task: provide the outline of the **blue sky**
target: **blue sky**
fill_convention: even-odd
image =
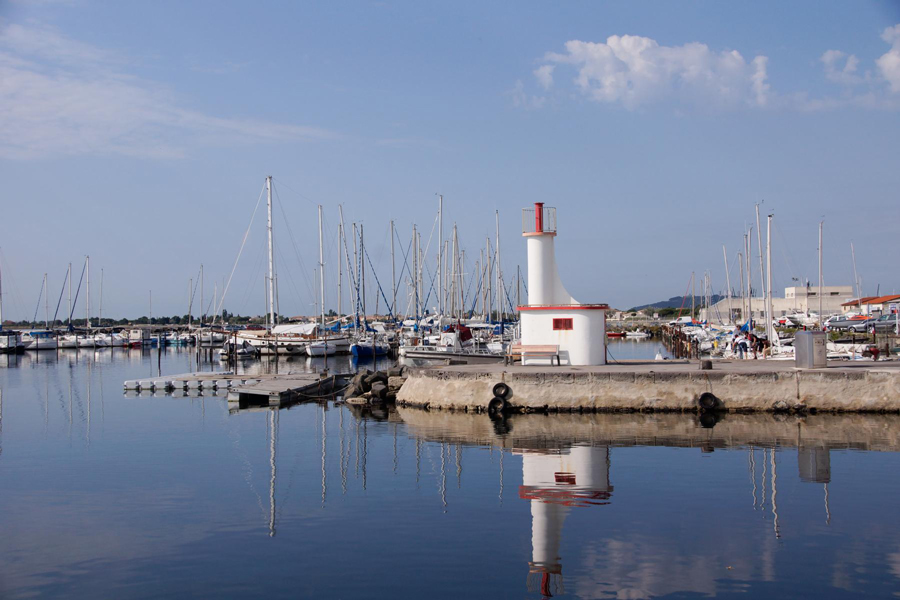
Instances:
[[[854,242],[864,293],[900,291],[896,247],[900,221],[900,4],[893,2],[454,3],[443,5],[409,2],[324,3],[120,2],[0,0],[0,185],[4,318],[31,318],[45,271],[55,305],[68,261],[79,274],[84,255],[91,254],[93,303],[96,314],[100,267],[104,272],[104,315],[145,315],[151,288],[155,315],[186,312],[188,281],[204,262],[207,294],[228,275],[266,175],[274,175],[280,204],[275,217],[282,313],[313,313],[313,270],[317,261],[316,203],[326,207],[328,305],[336,304],[337,206],[343,203],[345,220],[365,224],[367,246],[385,287],[390,276],[387,228],[393,217],[404,245],[414,222],[429,236],[441,192],[445,199],[445,231],[456,221],[469,262],[494,232],[494,210],[500,210],[503,266],[509,276],[524,259],[519,210],[538,200],[558,208],[557,253],[563,280],[576,299],[625,307],[683,293],[692,272],[710,271],[715,289],[724,288],[723,243],[733,260],[758,202],[776,217],[774,272],[777,289],[817,273],[817,227],[825,219],[825,283],[851,284],[850,241]],[[265,215],[259,213],[224,306],[242,314],[263,312],[262,253]]]

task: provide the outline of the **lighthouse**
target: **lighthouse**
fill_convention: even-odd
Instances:
[[[564,287],[559,277],[555,256],[556,220],[556,209],[536,202],[533,208],[523,209],[523,232],[527,245],[528,304],[519,306],[521,329],[521,344],[526,345],[558,345],[561,364],[585,366],[606,364],[606,313],[609,308],[607,304],[583,304],[575,300]],[[535,357],[523,357],[523,365],[551,365],[551,358]]]

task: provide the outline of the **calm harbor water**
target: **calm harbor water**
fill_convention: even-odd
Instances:
[[[362,410],[344,405],[307,403],[286,409],[231,411],[223,398],[124,397],[122,381],[156,374],[157,352],[108,350],[0,356],[0,598],[318,597],[325,598],[568,598],[727,597],[846,598],[896,597],[900,588],[900,453],[900,420],[895,416],[725,416],[715,424],[687,415],[513,415],[499,422],[486,416],[403,409]],[[615,359],[654,356],[654,342],[623,342],[610,345]],[[159,360],[164,374],[194,369],[190,352],[169,350]],[[299,371],[319,366],[304,359],[278,365]]]

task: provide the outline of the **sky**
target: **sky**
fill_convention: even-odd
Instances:
[[[42,279],[47,272],[51,315],[68,313],[63,284],[70,261],[78,284],[86,255],[90,255],[91,314],[98,314],[102,268],[104,317],[140,316],[187,313],[189,282],[204,264],[204,305],[225,287],[249,225],[249,234],[223,304],[231,313],[260,314],[265,310],[265,202],[254,212],[268,174],[275,179],[274,223],[281,314],[315,314],[318,245],[317,204],[324,208],[326,306],[337,306],[339,205],[348,229],[362,223],[370,262],[368,309],[373,311],[378,281],[390,299],[390,220],[395,220],[398,272],[415,223],[428,243],[429,272],[434,272],[438,194],[444,197],[444,237],[457,224],[468,283],[477,279],[474,262],[500,220],[501,265],[508,281],[526,264],[520,210],[540,201],[558,209],[557,259],[562,280],[577,300],[623,308],[684,294],[693,273],[709,272],[714,292],[725,290],[725,244],[733,288],[738,286],[737,254],[751,225],[756,259],[755,204],[775,221],[772,239],[774,289],[818,279],[818,226],[823,220],[825,284],[853,284],[852,241],[863,295],[900,291],[897,243],[900,214],[900,2],[454,2],[126,2],[79,0],[0,0],[0,255],[4,319],[43,318]],[[75,315],[84,315],[84,282]],[[400,313],[406,306],[406,286],[400,287]],[[343,310],[350,310],[346,283]]]

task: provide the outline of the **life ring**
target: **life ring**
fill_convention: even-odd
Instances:
[[[507,384],[503,382],[499,382],[493,386],[492,392],[495,397],[506,399],[509,397],[511,390]]]

